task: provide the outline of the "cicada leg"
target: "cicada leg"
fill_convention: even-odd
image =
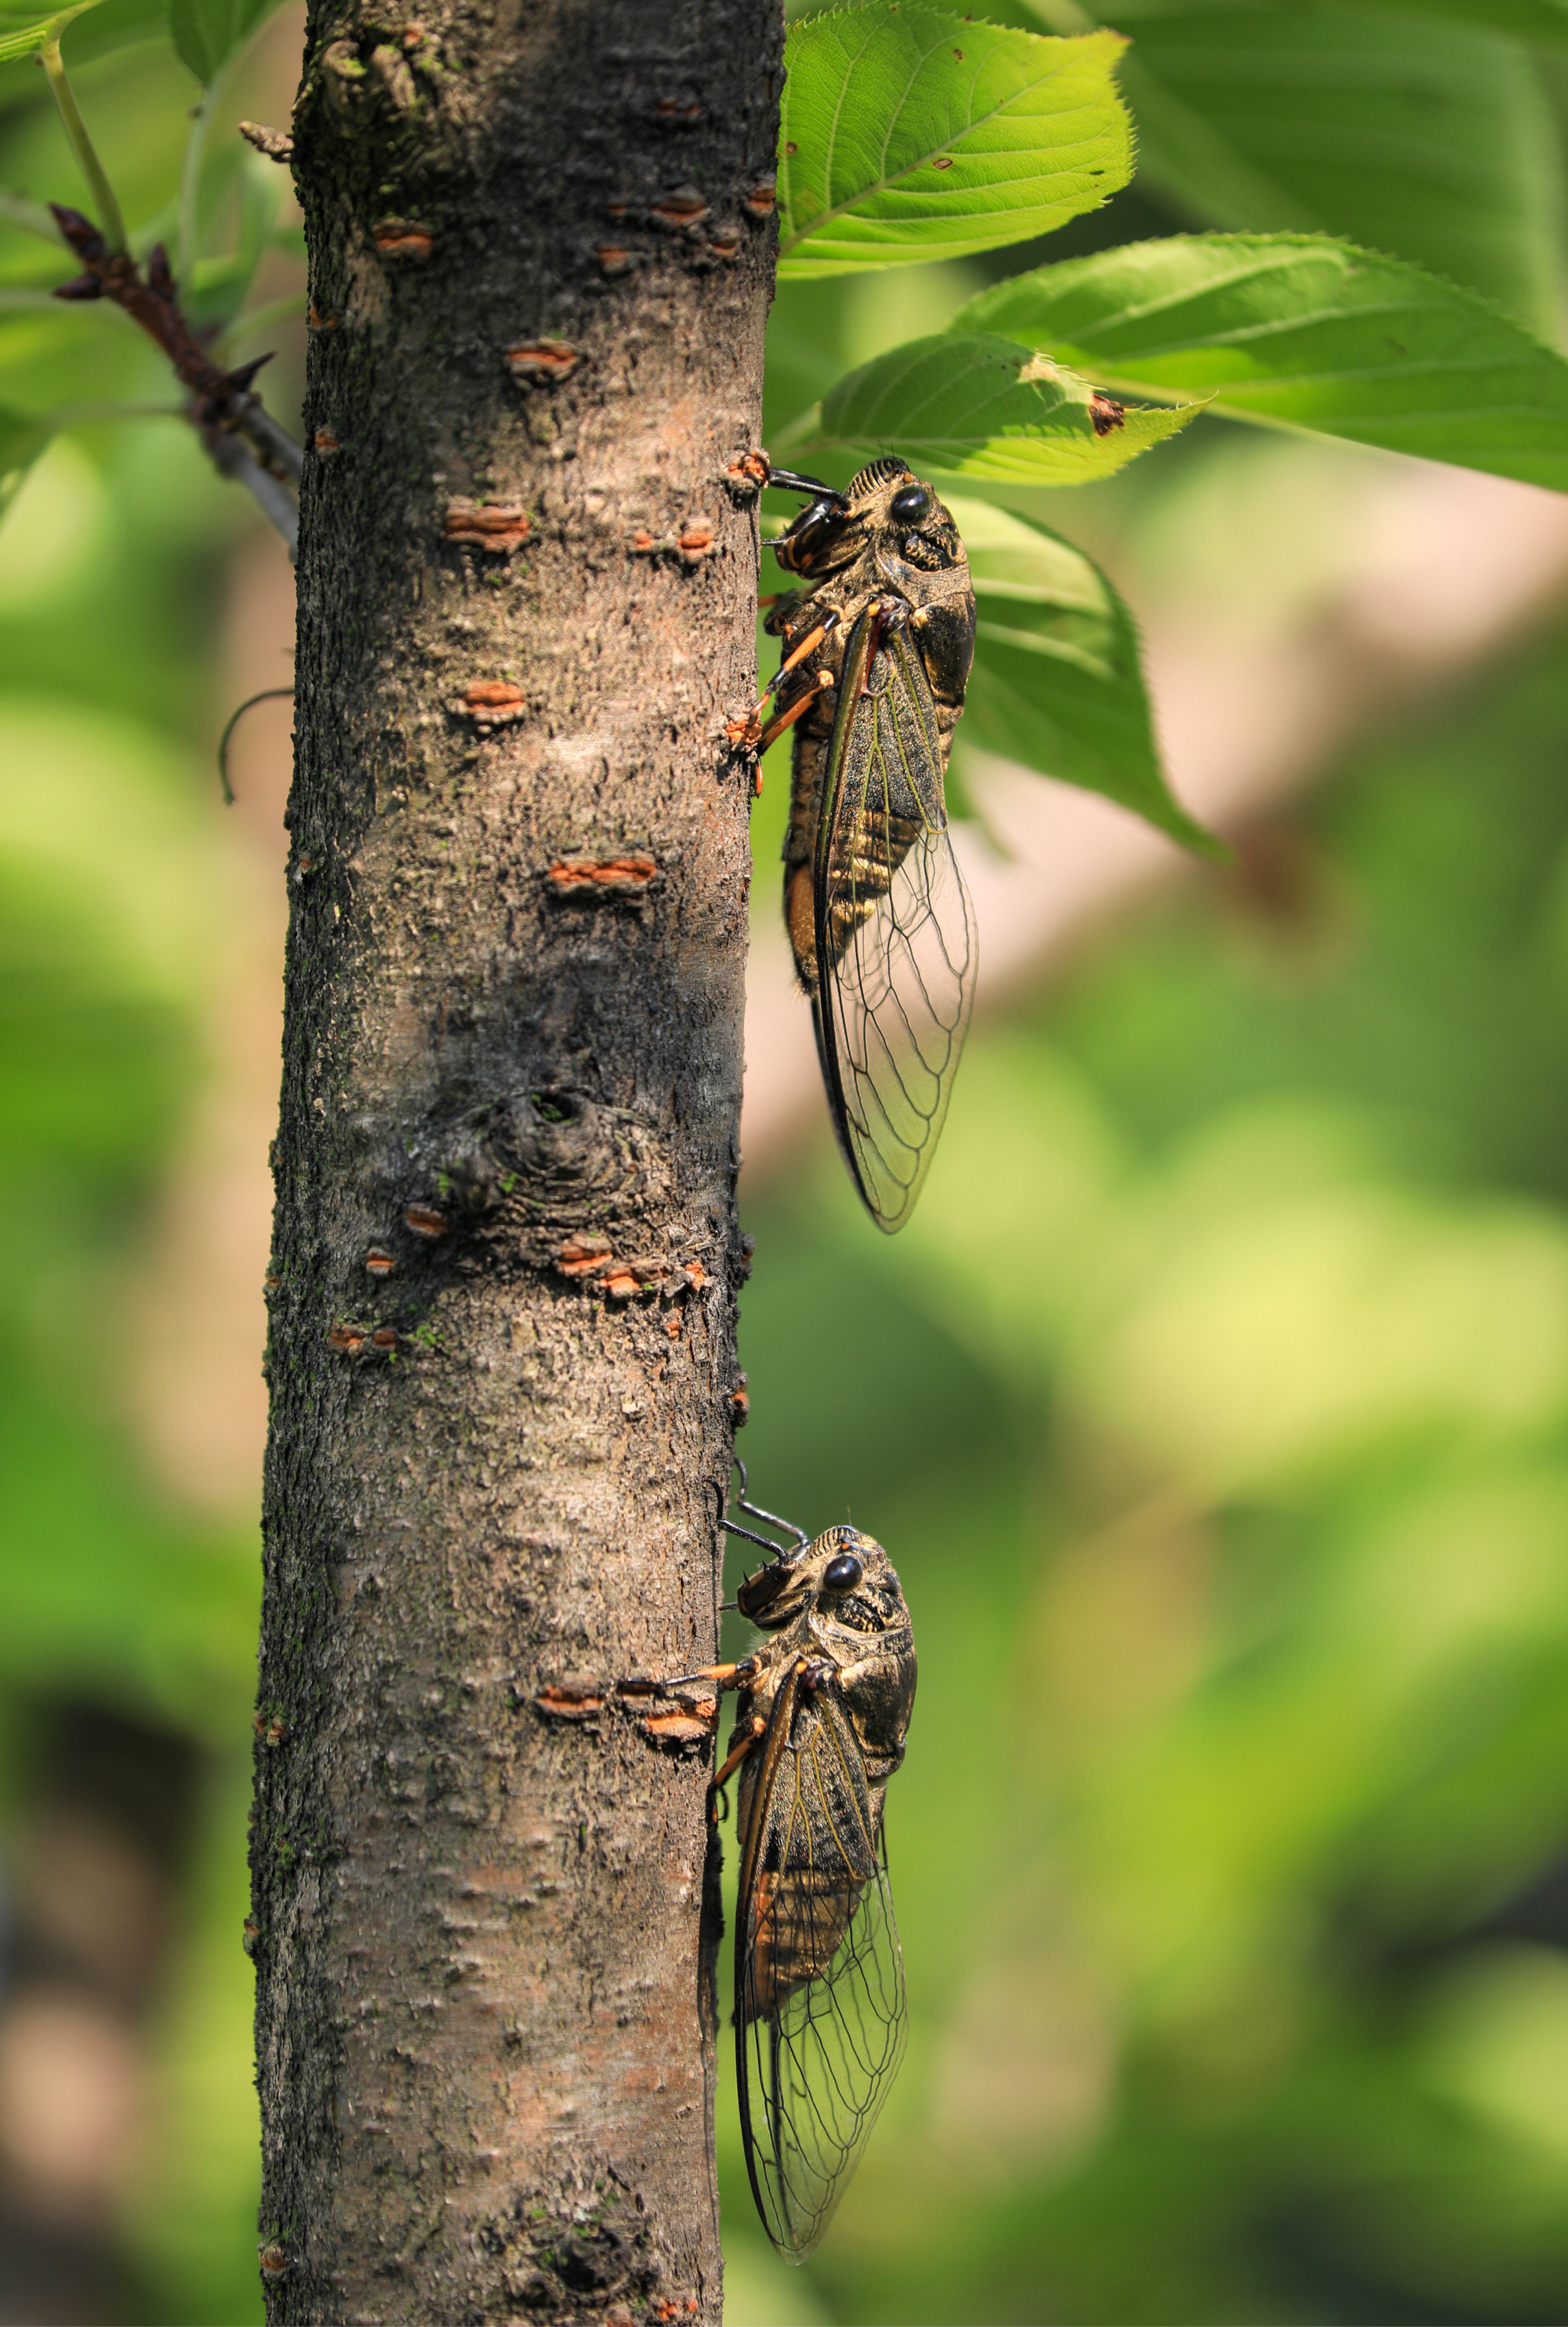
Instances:
[[[709,1822],[716,1825],[723,1814],[724,1805],[723,1789],[729,1779],[753,1750],[766,1731],[767,1722],[761,1715],[753,1715],[746,1732],[732,1748],[712,1780],[709,1790]]]
[[[840,620],[836,612],[828,608],[805,638],[786,656],[747,717],[728,722],[725,738],[733,744],[758,749],[759,754],[767,748],[761,724],[761,715],[782,680],[792,672],[821,645]],[[782,720],[768,730],[769,742],[800,715],[822,684],[822,674],[817,674],[817,688],[807,692]]]
[[[797,722],[835,683],[833,672],[825,669],[814,675],[813,682],[785,711],[779,715],[762,733],[756,745],[759,760],[778,738]]]
[[[755,1660],[748,1658],[731,1663],[705,1668],[666,1679],[633,1676],[617,1681],[614,1686],[618,1695],[636,1696],[667,1695],[678,1688],[704,1681],[714,1683],[720,1690],[741,1687],[751,1678],[755,1669]]]

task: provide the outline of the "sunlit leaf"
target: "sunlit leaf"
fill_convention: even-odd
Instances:
[[[1115,799],[1183,842],[1212,847],[1166,788],[1152,727],[1135,627],[1130,612],[1106,577],[1080,549],[1039,526],[983,502],[947,496],[967,552],[977,603],[976,653],[960,736],[1057,780]]]
[[[1545,329],[1555,329],[1563,275],[1563,178],[1558,140],[1540,70],[1516,43],[1456,21],[1352,7],[1202,5],[1152,9],[1106,10],[1134,36],[1125,84],[1139,130],[1139,173],[1193,223],[1241,230],[1321,230],[1406,258],[1492,298]]]
[[[1132,173],[1131,127],[1112,79],[1125,41],[1107,30],[1072,39],[1052,39],[930,8],[880,5],[807,18],[789,32],[779,185],[781,276],[810,276],[949,257],[1038,236],[1102,203]]]
[[[1001,336],[952,332],[901,345],[846,377],[823,401],[806,449],[832,448],[858,455],[896,450],[913,466],[947,474],[1064,486],[1109,475],[1152,444],[1184,426],[1199,407],[1126,411],[1118,420],[1101,398],[1097,426],[1096,390],[1076,373]]]
[[[76,0],[76,5],[41,17],[30,12],[0,12],[0,65],[34,54],[60,38],[62,32],[74,19],[97,5],[97,0]]]
[[[1568,489],[1568,361],[1489,304],[1409,265],[1318,237],[1207,236],[1133,244],[1022,276],[981,294],[961,310],[953,331],[1009,335],[1125,393],[1214,397],[1215,412],[1316,431],[1560,489]]]

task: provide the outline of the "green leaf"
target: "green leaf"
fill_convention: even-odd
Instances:
[[[166,0],[94,0],[88,13],[73,24],[62,45],[66,62],[72,68],[128,45],[166,36]]]
[[[1126,411],[1120,423],[1098,434],[1090,407],[1096,392],[1087,382],[1058,363],[1022,352],[1013,339],[954,332],[905,343],[839,381],[820,407],[808,448],[829,447],[863,455],[895,448],[914,467],[948,474],[1042,485],[1080,484],[1111,474],[1152,444],[1184,427],[1200,407]]]
[[[1568,40],[1568,0],[1377,0],[1377,13],[1461,23],[1482,32],[1544,46],[1556,46]],[[1134,39],[1141,42],[1147,26],[1167,19],[1190,17],[1195,11],[1187,0],[1106,0],[1106,6],[1086,11],[1091,16],[1107,14],[1132,29]],[[1225,13],[1277,13],[1293,8],[1298,13],[1345,13],[1344,0],[1229,0]],[[1055,27],[1058,9],[1050,0],[1035,0],[1031,14]],[[1086,12],[1075,8],[1071,12],[1078,22]]]
[[[0,407],[0,515],[5,513],[32,466],[48,444],[54,431],[50,423]]]
[[[1196,224],[1243,230],[1321,230],[1405,257],[1498,301],[1544,330],[1555,331],[1563,276],[1563,181],[1558,140],[1539,71],[1517,44],[1459,23],[1372,8],[1209,5],[1129,14],[1136,35],[1124,82],[1140,129],[1140,174]]]
[[[882,5],[814,17],[789,29],[779,180],[780,276],[818,276],[954,257],[1037,237],[1103,203],[1132,173],[1131,126],[1111,78],[1125,41],[1110,31],[1057,40],[926,7]]]
[[[1379,0],[1383,9],[1428,17],[1433,16],[1465,23],[1488,33],[1507,36],[1535,44],[1554,46],[1568,42],[1568,7],[1560,0]]]
[[[279,4],[281,0],[169,0],[168,27],[177,54],[203,86],[209,86]]]
[[[1320,237],[1209,236],[1136,243],[1023,275],[981,294],[959,312],[951,331],[1004,335],[1087,370],[1120,393],[1210,397],[1215,413],[1313,431],[1568,491],[1568,361],[1485,302],[1405,264]]]
[[[1217,846],[1177,805],[1166,787],[1153,732],[1135,625],[1115,587],[1082,551],[1041,526],[985,503],[946,497],[965,543],[977,599],[976,652],[960,736],[1049,776],[1114,799],[1186,844],[1213,854]]]
[[[59,39],[66,25],[97,4],[97,0],[76,0],[76,5],[41,18],[28,12],[0,12],[0,64],[17,61],[38,51]]]

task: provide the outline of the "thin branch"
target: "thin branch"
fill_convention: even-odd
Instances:
[[[89,137],[67,77],[57,38],[44,44],[38,53],[49,79],[68,137],[94,198],[95,206],[103,222],[103,237],[111,254],[121,255],[128,250],[126,232],[118,202]]]
[[[303,451],[251,393],[251,384],[266,356],[229,370],[218,363],[182,311],[164,250],[160,244],[149,254],[145,276],[129,253],[111,254],[94,223],[78,212],[51,204],[62,234],[83,266],[82,275],[55,288],[54,296],[70,301],[110,300],[154,339],[192,397],[192,416],[198,425],[243,435],[259,464],[289,482],[297,482],[303,470]]]
[[[217,428],[201,431],[213,462],[219,471],[249,491],[263,513],[282,536],[292,562],[296,557],[298,544],[298,509],[287,489],[256,460],[248,447],[234,435]]]
[[[61,232],[82,265],[83,273],[55,289],[54,296],[73,302],[109,300],[154,340],[192,398],[185,416],[197,429],[219,469],[247,488],[294,551],[297,546],[298,511],[288,487],[297,484],[303,472],[303,450],[263,407],[250,386],[266,356],[229,370],[217,363],[180,308],[163,247],[158,244],[148,256],[145,276],[129,252],[111,253],[95,224],[79,212],[51,205]]]
[[[297,488],[303,475],[303,450],[253,396],[246,395],[237,401],[235,427],[245,436],[262,463],[275,472],[282,470]]]

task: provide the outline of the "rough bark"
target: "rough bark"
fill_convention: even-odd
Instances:
[[[704,1979],[706,1740],[656,1739],[602,1693],[609,1677],[711,1659],[735,1395],[736,1213],[750,780],[723,735],[754,688],[755,484],[733,465],[757,443],[782,35],[777,0],[525,0],[514,10],[466,0],[380,11],[314,8],[294,149],[311,255],[313,326],[302,541],[285,1074],[278,1147],[253,1912],[265,2161],[261,2266],[275,2321],[719,2318],[721,2280],[712,2151],[713,2033]]]

